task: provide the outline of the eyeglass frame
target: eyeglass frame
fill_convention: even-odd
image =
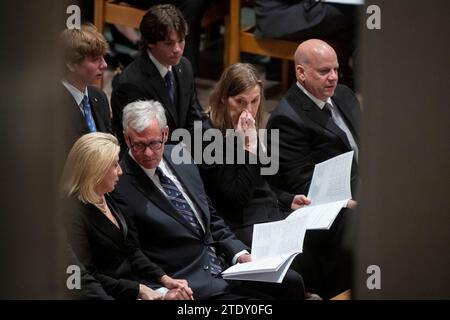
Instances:
[[[131,144],[131,141],[130,143],[130,147],[136,152],[146,152],[144,151],[148,148],[153,151],[157,151],[161,149],[164,143],[163,139],[159,141],[152,141],[149,143],[148,144],[142,143]],[[158,146],[157,147],[153,146],[152,147],[152,143],[153,145],[158,144]],[[135,148],[138,146],[139,146],[139,148]],[[143,148],[142,149],[142,150],[139,149]]]
[[[136,152],[146,152],[144,151],[148,148],[153,151],[157,151],[161,149],[164,143],[164,140],[162,139],[158,141],[159,140],[152,141],[146,144],[141,142],[133,144],[132,142],[131,144],[131,139],[128,137],[127,137],[129,141],[130,145],[131,148]],[[153,145],[158,144],[160,145],[157,147],[152,147],[152,143]],[[139,149],[136,148],[136,146],[140,146]],[[142,150],[138,150],[141,148],[142,146]]]
[[[165,135],[166,137],[168,127],[167,126],[160,132],[162,133],[162,137],[161,140],[157,141],[159,140],[152,141],[147,144],[143,143],[137,143],[133,144],[129,136],[124,132],[125,136],[125,139],[127,139],[129,143],[131,149],[132,149],[136,152],[146,152],[144,151],[148,148],[154,152],[160,150],[164,144],[165,142]],[[138,150],[134,147],[137,145],[141,145],[144,147],[142,150]],[[160,146],[156,148],[153,147],[152,149],[151,144],[152,144],[156,143],[160,144]]]

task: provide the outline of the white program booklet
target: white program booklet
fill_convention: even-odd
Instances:
[[[350,180],[353,151],[351,151],[316,165],[314,171],[308,197],[312,201],[311,205],[299,209],[290,214],[285,220],[254,225],[252,244],[252,262],[237,264],[229,268],[222,273],[223,279],[236,280],[248,280],[281,283],[289,267],[296,255],[302,252],[306,229],[329,229],[342,208],[346,205],[351,196]]]

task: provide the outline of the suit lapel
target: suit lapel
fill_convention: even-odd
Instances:
[[[334,94],[336,95],[332,97],[333,102],[339,109],[341,113],[344,117],[346,120],[348,126],[352,133],[353,137],[357,140],[358,140],[357,131],[358,115],[353,112],[356,109],[352,108],[345,108],[346,103],[350,103],[345,101],[343,97],[342,97],[338,94]]]
[[[99,113],[101,100],[100,98],[94,90],[91,90],[88,86],[89,97],[89,101],[91,108],[92,113],[95,121],[97,131],[102,132],[107,132],[105,125],[101,116]]]
[[[146,53],[142,57],[141,64],[143,71],[147,74],[148,78],[148,85],[154,90],[153,94],[157,96],[159,101],[162,103],[175,124],[177,127],[179,122],[176,108],[173,104],[169,96],[165,82],[161,75],[156,67],[150,59]]]
[[[138,190],[147,198],[154,204],[159,207],[162,211],[170,216],[177,221],[182,224],[194,234],[198,236],[198,235],[191,225],[181,216],[176,209],[171,203],[169,199],[157,188],[153,182],[145,173],[142,169],[127,153],[125,156],[125,162],[124,171],[130,176],[132,185]]]
[[[128,233],[128,227],[124,218],[114,201],[107,193],[105,196],[105,197],[109,207],[113,215],[114,215],[121,227],[121,228],[124,238],[126,238]]]
[[[88,132],[87,124],[83,115],[81,112],[80,108],[77,104],[75,100],[69,91],[61,84],[63,92],[64,103],[67,107],[67,113],[68,117],[67,118],[73,125],[69,126],[69,130],[74,130],[74,137],[79,137]]]
[[[123,231],[123,230],[117,228],[98,208],[91,204],[87,204],[88,208],[89,219],[94,227],[100,232],[109,238],[120,248],[123,246],[124,241],[125,237]]]
[[[171,169],[178,177],[190,199],[195,203],[200,212],[198,212],[201,216],[202,220],[204,221],[205,229],[208,230],[210,229],[206,226],[209,226],[210,220],[210,216],[205,211],[205,210],[209,212],[209,208],[205,202],[200,201],[198,196],[199,192],[195,192],[195,186],[191,184],[192,179],[188,176],[185,171],[180,168],[182,166],[176,165],[172,162],[170,157],[170,153],[165,150],[164,156],[164,159]]]
[[[295,83],[291,88],[290,93],[288,96],[288,100],[292,106],[300,106],[300,108],[294,108],[294,109],[301,117],[300,110],[302,108],[306,115],[313,121],[322,127],[339,137],[342,142],[346,145],[350,151],[351,147],[346,135],[325,112],[318,107],[310,98],[305,95]]]
[[[183,71],[182,64],[181,62],[177,65],[172,67],[176,83],[177,93],[177,106],[178,106],[177,110],[178,122],[177,127],[181,127],[186,121],[189,105],[186,109],[184,106],[188,105],[186,101],[185,97],[188,97],[190,93],[188,91],[192,89],[185,85],[191,82],[188,78],[188,73]]]

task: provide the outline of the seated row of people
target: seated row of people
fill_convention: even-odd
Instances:
[[[342,245],[347,211],[343,212],[328,232],[308,232],[303,252],[292,265],[303,277],[293,271],[289,272],[282,285],[255,283],[229,283],[217,276],[227,265],[252,260],[249,251],[254,224],[282,219],[293,210],[311,202],[303,195],[309,186],[314,164],[350,150],[357,150],[356,126],[360,107],[349,88],[337,85],[337,58],[333,49],[321,40],[309,40],[300,45],[295,55],[296,81],[270,118],[268,128],[280,130],[279,153],[273,156],[279,159],[279,171],[268,179],[260,174],[259,151],[267,149],[271,152],[271,140],[266,147],[258,138],[257,131],[261,126],[263,95],[262,81],[254,67],[248,64],[235,64],[225,70],[210,99],[209,119],[203,115],[196,98],[193,78],[188,61],[181,57],[186,30],[181,15],[175,8],[155,6],[145,15],[141,24],[146,45],[140,57],[124,71],[115,84],[112,100],[116,136],[122,143],[122,167],[125,173],[111,197],[104,194],[111,192],[121,172],[116,155],[114,161],[83,155],[91,147],[96,152],[110,144],[119,153],[119,148],[111,136],[97,133],[77,142],[87,146],[77,151],[77,144],[71,151],[65,173],[77,166],[92,166],[99,172],[99,163],[110,163],[92,182],[91,191],[103,183],[109,186],[90,198],[80,197],[76,190],[66,191],[66,196],[82,202],[82,206],[73,206],[68,225],[72,246],[87,270],[100,280],[109,294],[116,298],[161,298],[160,294],[145,288],[163,286],[169,289],[167,298],[201,299],[290,297],[303,298],[305,289],[329,297],[350,287],[350,260]],[[93,26],[84,26],[79,30],[65,30],[62,37],[67,59],[63,84],[76,102],[71,104],[77,130],[68,129],[68,143],[85,133],[98,131],[112,133],[109,116],[105,111],[108,106],[106,98],[91,86],[101,75],[106,66],[103,59],[106,43]],[[165,146],[176,128],[193,128],[193,120],[201,120],[205,128],[218,128],[227,141],[226,129],[233,129],[244,137],[240,144],[230,139],[234,147],[244,149],[246,159],[255,158],[253,163],[220,163],[195,165],[175,164],[169,156],[174,146]],[[120,234],[122,239],[120,254],[109,248]],[[92,175],[84,173],[77,183],[83,183]],[[333,107],[330,115],[324,106],[327,102]],[[107,235],[112,243],[100,238],[99,233]],[[71,158],[84,157],[91,160],[85,162]],[[356,182],[356,161],[353,176]],[[97,220],[104,223],[93,227]],[[144,291],[140,297],[141,284]],[[225,148],[222,156],[227,157]]]
[[[69,242],[80,261],[100,283],[108,295],[121,299],[231,299],[235,300],[260,299],[303,299],[305,295],[302,277],[294,271],[289,270],[281,284],[250,282],[228,282],[220,277],[221,270],[232,264],[251,261],[248,247],[232,233],[221,218],[217,216],[205,193],[199,172],[195,164],[175,165],[170,156],[173,146],[165,146],[168,131],[164,109],[159,102],[133,102],[124,109],[124,124],[126,141],[130,149],[119,165],[119,146],[116,137],[103,133],[90,133],[83,136],[76,142],[69,154],[64,171],[63,179],[66,199],[76,203],[67,205],[64,215]],[[163,296],[158,290],[167,290]],[[124,177],[119,179],[123,167]]]

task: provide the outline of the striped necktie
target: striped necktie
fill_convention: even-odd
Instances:
[[[159,176],[160,183],[164,190],[168,198],[176,209],[181,215],[194,229],[197,234],[201,237],[203,237],[204,233],[202,228],[190,205],[186,200],[182,193],[171,179],[165,175],[159,167],[158,167],[155,172]],[[216,275],[222,272],[222,268],[219,260],[215,251],[215,248],[211,246],[207,246],[208,256],[210,264],[210,271],[212,275]]]

